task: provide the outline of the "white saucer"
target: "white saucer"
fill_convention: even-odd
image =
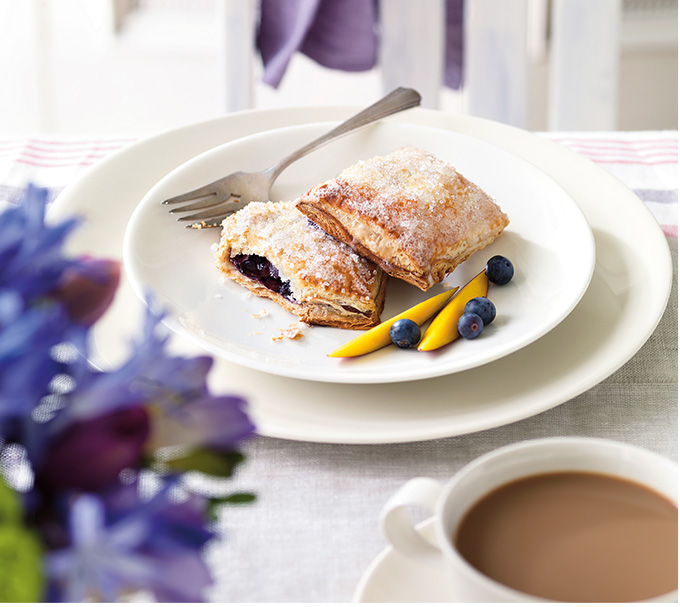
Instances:
[[[631,358],[650,336],[663,314],[671,288],[672,264],[667,242],[655,218],[631,190],[595,164],[559,146],[527,132],[490,121],[415,108],[389,119],[447,129],[502,147],[532,163],[557,181],[579,205],[594,233],[597,265],[590,286],[572,313],[544,337],[517,352],[478,368],[436,378],[393,384],[332,384],[279,377],[216,358],[209,380],[215,393],[235,393],[246,397],[259,435],[315,442],[367,444],[418,441],[477,432],[527,418],[557,406],[598,384]],[[346,119],[358,108],[305,108],[241,112],[160,134],[124,148],[90,168],[78,181],[67,188],[53,205],[48,219],[54,220],[76,214],[85,217],[85,225],[67,242],[70,252],[121,259],[125,227],[135,207],[152,186],[184,162],[216,146],[250,134],[290,125]],[[115,367],[128,357],[133,339],[139,334],[144,309],[128,281],[123,280],[113,305],[93,330],[93,363],[103,368]],[[194,356],[202,352],[192,344],[178,338],[170,343],[177,353]]]
[[[421,562],[411,559],[389,546],[380,552],[363,575],[353,597],[353,602],[368,603],[434,603],[451,602],[442,559],[441,566],[425,565]],[[432,537],[434,524],[432,519],[428,519],[418,526],[420,533],[427,537]]]

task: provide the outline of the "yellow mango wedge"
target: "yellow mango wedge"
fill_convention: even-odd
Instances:
[[[407,318],[421,325],[442,309],[458,289],[457,287],[432,297],[385,321],[346,343],[328,355],[330,357],[353,357],[363,355],[379,349],[391,343],[389,332],[391,325],[396,321],[403,318]]]
[[[489,281],[485,271],[482,271],[466,284],[446,305],[433,320],[425,332],[418,346],[418,351],[429,351],[437,349],[452,342],[459,337],[457,326],[460,318],[468,301],[476,297],[486,297],[488,293]]]

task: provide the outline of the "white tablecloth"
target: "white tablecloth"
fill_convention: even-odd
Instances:
[[[362,574],[385,544],[378,527],[378,515],[384,502],[401,483],[414,476],[430,476],[444,481],[471,459],[492,449],[520,440],[550,436],[578,435],[609,438],[634,443],[675,460],[677,456],[677,284],[674,284],[669,305],[655,333],[632,359],[603,382],[583,394],[547,412],[506,426],[463,436],[416,443],[388,445],[327,445],[258,437],[247,445],[248,458],[235,480],[238,487],[258,493],[256,505],[225,509],[219,523],[226,541],[212,546],[206,555],[215,570],[216,583],[209,597],[216,602],[349,602]],[[542,135],[595,161],[630,187],[652,211],[668,238],[677,277],[678,181],[678,132],[637,132],[633,133],[548,133]],[[85,168],[138,138],[85,136],[38,136],[30,137],[0,137],[0,206],[16,201],[28,181],[50,188],[52,200],[63,188],[76,180]]]

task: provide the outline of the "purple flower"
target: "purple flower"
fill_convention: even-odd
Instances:
[[[119,265],[115,262],[70,259],[64,256],[62,250],[65,239],[78,224],[77,220],[68,220],[54,226],[45,225],[47,190],[29,185],[20,204],[3,212],[0,218],[0,433],[6,440],[24,442],[37,433],[31,430],[31,414],[42,398],[49,394],[49,386],[54,376],[64,371],[63,365],[52,357],[53,347],[63,342],[77,340],[85,344],[79,325],[86,325],[96,320],[110,302],[119,280]]]
[[[36,484],[41,489],[50,492],[71,489],[77,489],[88,492],[101,492],[117,483],[121,471],[127,468],[138,468],[142,457],[149,432],[149,418],[144,406],[135,406],[113,411],[91,419],[77,422],[69,426],[53,440],[44,453],[44,463],[37,471]]]
[[[204,600],[203,592],[211,582],[211,576],[201,556],[201,549],[214,535],[206,527],[205,500],[194,496],[181,503],[170,499],[170,491],[173,485],[171,481],[165,483],[159,492],[147,501],[140,500],[137,484],[121,487],[103,497],[83,495],[76,498],[70,510],[70,545],[49,555],[47,562],[47,574],[60,600],[67,602],[79,602],[87,598],[116,602],[126,592],[142,589],[152,590],[159,602],[195,602]]]
[[[211,578],[202,557],[203,546],[214,536],[207,526],[207,499],[191,493],[182,501],[170,493],[178,478],[167,471],[200,469],[227,478],[242,458],[236,445],[254,432],[243,398],[211,395],[206,381],[213,360],[206,356],[188,358],[169,355],[159,325],[162,316],[149,310],[138,342],[132,345],[130,358],[118,368],[104,373],[93,368],[88,360],[89,330],[110,305],[120,280],[120,264],[116,261],[67,258],[62,251],[64,241],[79,222],[72,220],[49,226],[45,223],[46,190],[30,186],[20,204],[0,214],[0,453],[20,446],[23,460],[32,470],[23,495],[24,513],[42,540],[50,589],[56,599],[73,602],[89,598],[115,601],[132,589],[152,590],[159,601],[200,601]],[[141,499],[137,481],[123,486],[121,472],[154,464],[166,473],[155,477],[162,488],[150,499]],[[189,453],[182,459],[154,459],[154,448],[170,445],[183,447]]]
[[[141,339],[134,347],[134,352],[129,360],[118,369],[105,373],[95,373],[78,361],[72,371],[78,387],[70,399],[69,406],[63,410],[53,424],[55,432],[61,432],[66,426],[118,409],[145,403],[151,412],[151,448],[172,445],[194,446],[199,445],[230,448],[253,433],[255,427],[247,414],[245,400],[236,396],[211,396],[207,384],[207,376],[213,363],[211,358],[204,356],[190,358],[168,355],[166,351],[166,339],[159,335],[158,328],[161,316],[149,310],[146,316]]]
[[[24,198],[16,207],[12,207],[2,213],[0,224],[0,289],[10,289],[22,296],[25,302],[31,302],[57,288],[66,269],[79,265],[78,261],[64,257],[62,247],[66,238],[78,224],[78,220],[71,219],[53,226],[45,225],[45,213],[47,198],[47,190],[30,185],[25,191]]]
[[[246,412],[246,401],[240,397],[227,395],[213,396],[209,393],[206,379],[214,361],[206,356],[190,358],[162,355],[157,352],[165,346],[153,329],[162,318],[150,311],[147,317],[144,343],[137,350],[137,355],[129,362],[144,370],[132,382],[132,388],[140,399],[153,404],[152,437],[153,446],[207,446],[231,449],[239,442],[253,434],[255,427]]]
[[[153,408],[151,447],[179,446],[186,447],[206,446],[221,449],[233,449],[237,444],[253,434],[254,426],[245,411],[246,402],[237,396],[207,396],[181,406],[172,406],[168,404],[161,408]]]
[[[52,358],[51,352],[53,347],[63,341],[69,329],[69,322],[61,307],[48,304],[32,308],[25,308],[20,294],[12,291],[0,291],[0,434],[6,435],[8,421],[18,416],[29,416],[39,401],[47,392],[50,381],[60,370],[60,364]]]

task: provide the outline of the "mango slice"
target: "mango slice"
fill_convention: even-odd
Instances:
[[[353,357],[370,353],[391,343],[389,332],[391,326],[396,320],[407,318],[421,325],[442,309],[458,289],[457,287],[432,297],[385,321],[346,343],[328,355],[330,357]]]
[[[425,332],[417,349],[421,351],[430,351],[441,347],[450,343],[459,337],[457,326],[459,320],[463,313],[466,303],[476,297],[486,297],[488,293],[489,281],[485,271],[482,271],[471,280],[456,294],[433,320]]]

